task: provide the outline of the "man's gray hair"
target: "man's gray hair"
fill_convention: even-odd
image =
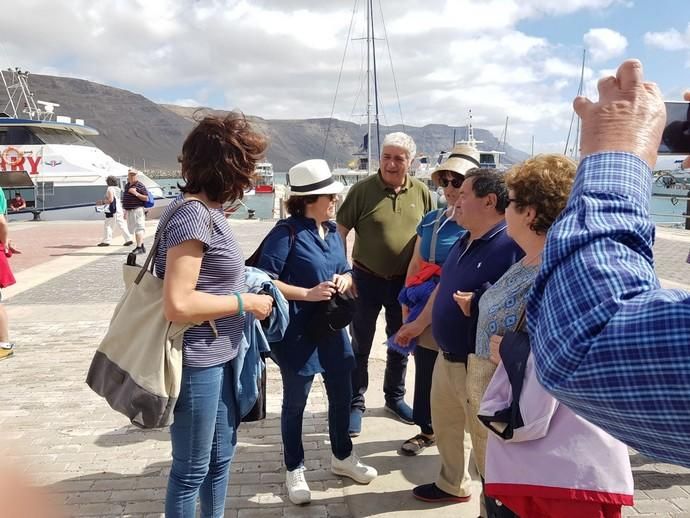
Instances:
[[[410,161],[414,159],[416,154],[416,145],[412,137],[402,132],[395,132],[386,135],[382,145],[382,149],[388,146],[393,146],[402,148],[406,150]]]

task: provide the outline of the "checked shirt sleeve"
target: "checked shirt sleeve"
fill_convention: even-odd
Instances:
[[[577,413],[625,443],[654,458],[690,467],[690,293],[681,290],[661,289],[654,270],[652,250],[655,229],[648,212],[652,176],[646,164],[634,155],[617,151],[591,155],[581,162],[567,207],[549,231],[541,269],[529,298],[528,319],[533,351],[540,382],[557,398]]]

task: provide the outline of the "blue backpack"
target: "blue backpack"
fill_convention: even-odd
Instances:
[[[147,201],[144,202],[144,208],[150,208],[154,207],[155,203],[155,199],[150,191],[147,191],[148,197]]]

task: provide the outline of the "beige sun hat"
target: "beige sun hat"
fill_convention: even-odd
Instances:
[[[324,194],[338,194],[343,191],[344,185],[340,182],[335,180],[325,160],[319,159],[310,159],[297,164],[290,169],[288,173],[289,187],[289,196],[296,196],[319,195]]]
[[[447,159],[442,163],[437,166],[430,176],[435,185],[439,183],[439,173],[442,171],[451,171],[463,176],[468,170],[480,167],[480,153],[476,148],[467,144],[456,144]]]

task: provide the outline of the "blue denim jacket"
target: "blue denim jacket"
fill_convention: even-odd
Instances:
[[[288,302],[275,286],[270,277],[261,270],[251,267],[246,267],[245,279],[248,291],[252,293],[258,293],[264,289],[274,300],[274,307],[268,319],[268,326],[264,329],[261,322],[250,314],[246,314],[243,338],[239,348],[238,355],[231,361],[233,370],[235,392],[238,411],[235,425],[239,425],[240,420],[253,408],[258,396],[257,382],[265,366],[260,354],[270,352],[269,342],[281,340],[289,322],[289,309]]]

